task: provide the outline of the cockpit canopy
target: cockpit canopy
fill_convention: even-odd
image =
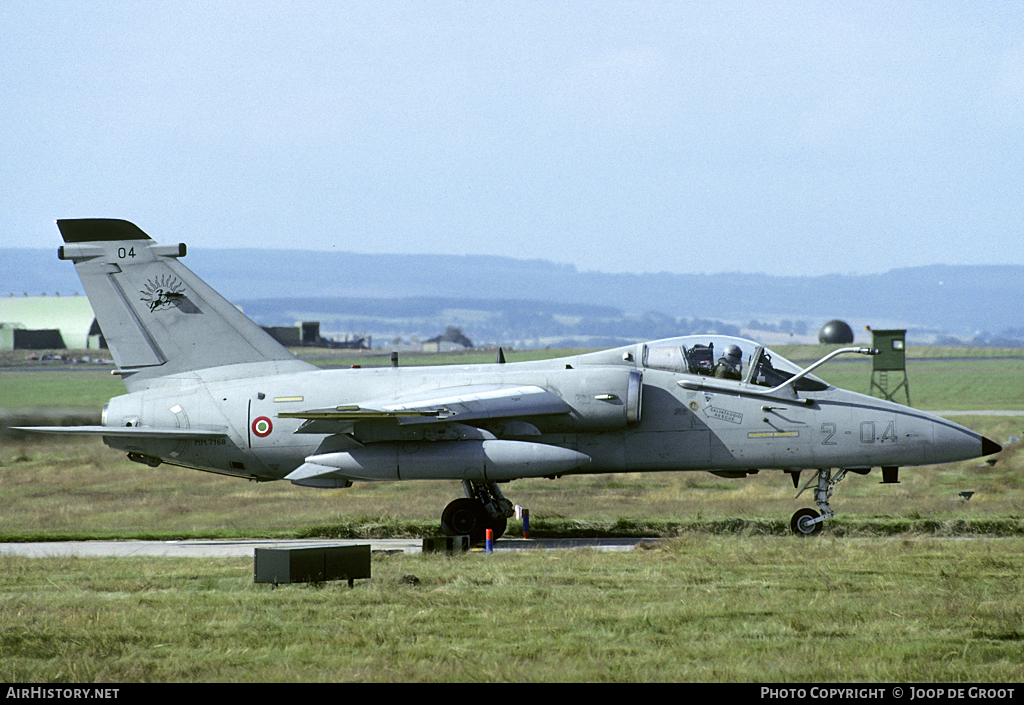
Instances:
[[[699,376],[715,376],[770,388],[776,387],[800,372],[802,368],[754,341],[734,337],[709,335],[711,336],[689,336],[652,342],[643,346],[643,367]],[[794,383],[796,391],[814,392],[826,390],[829,385],[813,375],[806,375]],[[738,371],[724,359],[731,346],[738,347],[742,356]]]

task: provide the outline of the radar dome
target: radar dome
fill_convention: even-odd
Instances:
[[[829,321],[823,325],[818,334],[819,343],[826,344],[849,344],[854,342],[854,335],[852,329],[846,322],[837,319]]]

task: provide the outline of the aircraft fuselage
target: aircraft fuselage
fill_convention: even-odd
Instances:
[[[383,459],[361,464],[357,475],[336,475],[357,480],[410,479],[403,471],[417,451],[434,453],[429,479],[479,479],[487,471],[457,453],[445,463],[442,449],[460,450],[458,443],[492,440],[518,440],[582,453],[579,461],[503,472],[498,479],[578,473],[705,470],[740,475],[759,469],[801,470],[828,467],[861,468],[936,464],[982,455],[982,436],[929,413],[830,386],[798,395],[759,396],[765,389],[743,381],[709,379],[679,372],[642,367],[643,344],[602,352],[538,362],[435,367],[388,367],[342,370],[316,370],[250,377],[245,365],[164,378],[151,388],[112,399],[103,413],[105,426],[227,430],[223,437],[204,439],[165,439],[105,437],[107,444],[145,457],[262,480],[283,479],[312,456],[353,452],[372,445]],[[446,423],[417,423],[416,419],[372,418],[334,423],[318,430],[315,422],[280,415],[310,408],[337,408],[371,398],[384,401],[450,393],[452,378],[477,388],[541,387],[557,394],[571,411],[527,416],[528,423],[474,418],[453,411]],[[643,382],[631,391],[630,380]]]

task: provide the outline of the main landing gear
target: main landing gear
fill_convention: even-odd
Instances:
[[[503,535],[507,527],[507,519],[515,514],[513,506],[502,494],[495,482],[480,482],[464,480],[462,484],[467,497],[454,500],[446,506],[441,516],[441,528],[445,535],[469,535],[471,544],[475,544],[485,540],[487,529],[492,529],[495,541]]]
[[[795,534],[807,536],[819,533],[822,528],[822,522],[835,516],[829,505],[829,501],[835,487],[846,475],[849,470],[845,469],[838,470],[834,475],[830,469],[819,469],[811,480],[798,492],[797,497],[813,485],[815,485],[814,494],[815,501],[821,513],[809,508],[799,509],[793,516],[791,520],[791,529]]]

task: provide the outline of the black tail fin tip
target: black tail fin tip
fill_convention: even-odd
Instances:
[[[151,238],[136,225],[126,220],[114,219],[63,219],[56,222],[65,243],[79,243],[109,241],[151,240]]]

